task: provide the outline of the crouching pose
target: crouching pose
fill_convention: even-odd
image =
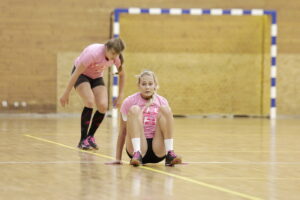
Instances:
[[[139,166],[140,164],[153,163],[158,163],[165,159],[165,166],[172,166],[176,164],[180,164],[182,161],[180,157],[174,153],[173,144],[173,115],[166,99],[156,93],[158,86],[158,82],[154,73],[150,71],[143,71],[138,78],[138,87],[140,91],[126,98],[121,107],[121,122],[116,151],[116,161],[112,164],[121,164],[122,151],[126,140],[126,150],[128,155],[131,159],[130,164],[134,166]]]
[[[83,101],[84,105],[81,115],[81,136],[78,144],[78,148],[85,150],[98,149],[98,145],[96,144],[94,134],[95,136],[96,131],[103,121],[108,106],[107,89],[104,83],[103,76],[105,70],[111,66],[116,65],[118,69],[120,79],[119,84],[119,95],[114,103],[118,108],[123,98],[123,93],[125,72],[122,65],[124,60],[122,54],[122,53],[125,48],[124,42],[119,38],[112,38],[104,44],[92,44],[86,47],[80,55],[75,61],[73,69],[65,91],[61,97],[60,102],[63,107],[69,103],[69,97],[73,87],[74,87]],[[97,108],[92,118],[92,116],[94,107]]]

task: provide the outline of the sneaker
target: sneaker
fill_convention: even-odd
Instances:
[[[172,150],[168,151],[168,152],[165,159],[165,165],[168,166],[172,166],[176,164],[181,164],[182,162],[182,161],[181,157],[176,155],[173,150]]]
[[[136,152],[134,152],[133,156],[130,162],[130,165],[136,166],[135,167],[140,165],[141,163],[142,165],[142,157],[140,152],[138,151]]]
[[[78,148],[84,150],[90,150],[92,148],[89,143],[87,139],[83,139],[85,140],[80,141],[78,145]]]
[[[90,146],[96,150],[98,150],[99,149],[95,141],[95,138],[93,136],[89,136],[88,135],[87,140]]]

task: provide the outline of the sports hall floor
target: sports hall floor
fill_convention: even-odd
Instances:
[[[173,167],[165,167],[164,163],[142,166],[136,168],[128,165],[128,156],[123,152],[124,165],[119,166],[105,165],[114,159],[116,141],[118,129],[117,122],[107,117],[96,134],[96,140],[101,150],[86,152],[76,149],[79,136],[79,116],[74,117],[50,115],[2,115],[0,119],[0,199],[61,200],[123,200],[127,199],[156,200],[187,200],[191,199],[212,200],[236,200],[249,199],[256,200],[260,199],[271,200],[300,200],[300,119],[280,119],[273,121],[263,118],[175,118],[175,152],[183,157],[184,164]]]

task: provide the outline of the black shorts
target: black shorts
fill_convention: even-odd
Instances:
[[[154,152],[153,153],[152,144],[153,138],[148,138],[150,139],[145,139],[147,140],[148,148],[146,153],[142,159],[142,162],[143,164],[148,163],[156,163],[160,162],[165,159],[165,156],[161,157],[156,156]],[[126,151],[129,157],[132,158],[132,157],[127,150],[126,148]]]
[[[97,86],[101,86],[99,85],[105,86],[104,82],[102,77],[94,79],[91,78],[83,74],[81,74],[78,78],[74,85],[75,88],[80,84],[84,82],[86,82],[90,83],[92,89],[93,88]],[[75,70],[75,65],[72,70],[72,71],[71,75]]]

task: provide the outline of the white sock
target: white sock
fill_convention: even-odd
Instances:
[[[164,141],[166,152],[166,153],[171,150],[173,150],[173,139],[165,139]]]
[[[140,143],[140,138],[133,138],[131,139],[134,151],[135,152],[140,151],[141,152],[140,148],[141,150]]]

